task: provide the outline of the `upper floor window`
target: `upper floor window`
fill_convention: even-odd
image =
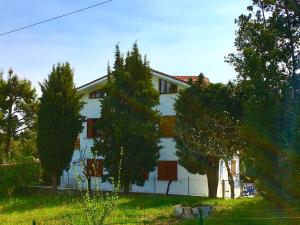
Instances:
[[[161,80],[160,78],[159,83],[159,88],[160,94],[164,94],[177,93],[177,85],[174,84],[164,80]]]
[[[89,93],[89,98],[93,99],[94,98],[101,98],[105,96],[105,91],[104,93],[103,89],[100,89],[96,90],[92,92]]]

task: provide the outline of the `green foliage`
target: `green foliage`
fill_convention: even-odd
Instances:
[[[287,187],[298,179],[296,173],[298,165],[289,160],[291,154],[295,157],[299,157],[299,150],[294,143],[299,140],[297,129],[297,117],[299,117],[299,80],[296,74],[296,57],[299,53],[300,41],[300,30],[299,15],[294,13],[295,5],[289,0],[269,1],[255,1],[248,8],[249,14],[240,16],[236,22],[238,29],[235,44],[238,54],[230,54],[227,61],[233,65],[238,75],[238,86],[245,95],[243,129],[243,135],[247,144],[244,160],[247,168],[248,174],[258,182],[260,189],[267,192],[269,197],[278,203],[284,205],[287,199],[299,198],[299,183],[293,188]]]
[[[190,87],[180,92],[179,96],[175,104],[175,109],[177,118],[176,125],[176,134],[175,138],[178,149],[176,154],[179,158],[179,163],[186,168],[189,172],[203,174],[207,174],[209,186],[209,191],[210,197],[215,197],[218,183],[218,174],[219,160],[223,159],[226,165],[227,162],[237,155],[238,151],[242,149],[242,143],[239,137],[239,125],[236,117],[241,117],[241,109],[240,100],[234,91],[234,86],[231,84],[226,85],[220,84],[208,84],[204,82],[204,76],[201,74],[196,82],[190,82]]]
[[[116,209],[119,196],[118,197],[119,185],[119,181],[115,186],[114,191],[110,193],[103,193],[99,188],[98,182],[99,181],[95,180],[95,189],[93,192],[90,190],[81,190],[81,196],[82,200],[80,205],[80,207],[83,212],[81,217],[76,217],[71,219],[73,225],[79,225],[83,224],[92,225],[103,225],[104,223],[115,209]],[[76,175],[78,184],[81,185],[82,179],[78,174]]]
[[[82,197],[82,202],[81,206],[84,211],[84,216],[77,218],[71,219],[73,220],[72,224],[75,225],[81,225],[85,224],[90,225],[101,225],[105,224],[104,222],[108,219],[114,209],[116,208],[117,204],[118,196],[116,193],[110,194],[109,193],[103,194],[92,194],[92,195],[87,191]]]
[[[201,91],[205,85],[203,78],[205,77],[201,73],[196,83],[191,83],[190,87],[179,93],[179,96],[175,103],[174,107],[176,112],[176,117],[177,119],[175,131],[178,131],[178,127],[184,126],[188,129],[193,130],[193,126],[194,122],[199,116],[199,112],[201,112],[203,108],[203,100],[201,96]],[[193,173],[206,174],[208,170],[206,170],[209,166],[209,159],[203,155],[187,154],[192,147],[185,144],[181,138],[176,135],[175,137],[176,143],[178,149],[176,153],[179,158],[179,163],[184,167],[190,172]]]
[[[12,152],[11,145],[12,139],[14,140],[19,137],[23,135],[23,133],[28,131],[28,129],[33,129],[35,124],[37,104],[36,98],[36,94],[35,89],[31,87],[31,82],[25,79],[20,79],[18,75],[14,74],[13,70],[9,70],[7,80],[4,79],[2,73],[0,75],[0,139],[3,144],[0,147],[3,152],[3,157],[9,158]]]
[[[117,178],[119,169],[118,166],[120,151],[121,147],[124,151],[123,156],[123,162],[121,172],[121,186],[128,192],[130,184],[144,185],[145,176],[148,172],[153,171],[156,165],[160,150],[159,141],[160,137],[158,127],[160,118],[158,110],[154,109],[159,103],[159,95],[152,85],[152,76],[147,59],[143,60],[140,54],[136,42],[131,52],[128,52],[124,60],[121,54],[118,46],[116,46],[115,59],[113,71],[108,68],[108,82],[104,89],[106,94],[101,101],[102,108],[100,118],[97,123],[96,127],[99,134],[99,139],[95,139],[92,151],[96,154],[104,157],[104,168],[107,173],[103,177],[103,181],[110,181],[110,177]]]
[[[28,130],[19,135],[18,138],[13,139],[11,144],[12,154],[12,158],[27,157],[33,157],[37,159],[38,157],[36,146],[36,130],[34,129],[30,129],[32,130]]]
[[[0,195],[9,196],[13,195],[16,190],[17,192],[17,188],[21,186],[28,185],[35,185],[39,184],[41,175],[41,168],[39,163],[34,161],[34,160],[27,159],[25,160],[19,161],[18,163],[14,163],[14,162],[8,164],[4,164],[0,166]]]
[[[37,147],[41,164],[46,173],[51,174],[53,178],[53,186],[56,187],[55,180],[61,175],[62,171],[68,168],[73,154],[75,141],[79,133],[82,129],[83,118],[80,114],[83,104],[81,100],[81,95],[79,95],[73,81],[73,72],[70,67],[69,63],[55,65],[47,80],[40,84],[42,93],[40,100],[38,115],[37,132]]]

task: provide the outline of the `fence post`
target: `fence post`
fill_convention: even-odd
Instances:
[[[243,195],[243,181],[239,179],[239,183],[240,193],[240,197],[244,196]]]
[[[225,198],[225,181],[223,178],[222,183],[222,197]]]
[[[190,195],[190,188],[189,179],[189,175],[188,177],[188,195]]]
[[[156,179],[155,174],[153,178],[154,186],[154,193],[156,193]]]

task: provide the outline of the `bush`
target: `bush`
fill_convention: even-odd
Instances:
[[[35,185],[39,183],[40,182],[41,172],[41,168],[40,163],[36,162],[24,162],[20,163],[12,163],[8,164],[0,165],[0,195],[10,196],[15,192],[18,187],[26,185]]]

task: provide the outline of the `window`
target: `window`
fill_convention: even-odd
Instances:
[[[101,177],[103,174],[103,160],[101,159],[87,159],[87,164],[86,162],[87,170],[87,174],[92,177]]]
[[[159,88],[160,94],[166,94],[173,93],[177,93],[177,85],[174,84],[160,79],[159,82]]]
[[[80,149],[80,137],[77,137],[74,144],[74,149]]]
[[[163,137],[174,137],[174,130],[175,126],[176,116],[163,116],[160,124],[160,128],[162,136]]]
[[[93,118],[94,119],[89,118],[88,120],[87,118],[87,138],[92,138],[99,137],[99,133],[98,135],[96,128],[95,130],[95,125],[97,121],[97,119]]]
[[[96,90],[92,92],[89,93],[89,98],[93,98],[91,99],[96,98],[101,98],[105,96],[105,91],[104,93],[103,89],[99,89],[97,90]]]
[[[158,180],[167,181],[171,181],[169,180],[176,181],[177,179],[177,161],[158,161]]]
[[[234,176],[236,176],[236,160],[231,160],[231,174]]]

